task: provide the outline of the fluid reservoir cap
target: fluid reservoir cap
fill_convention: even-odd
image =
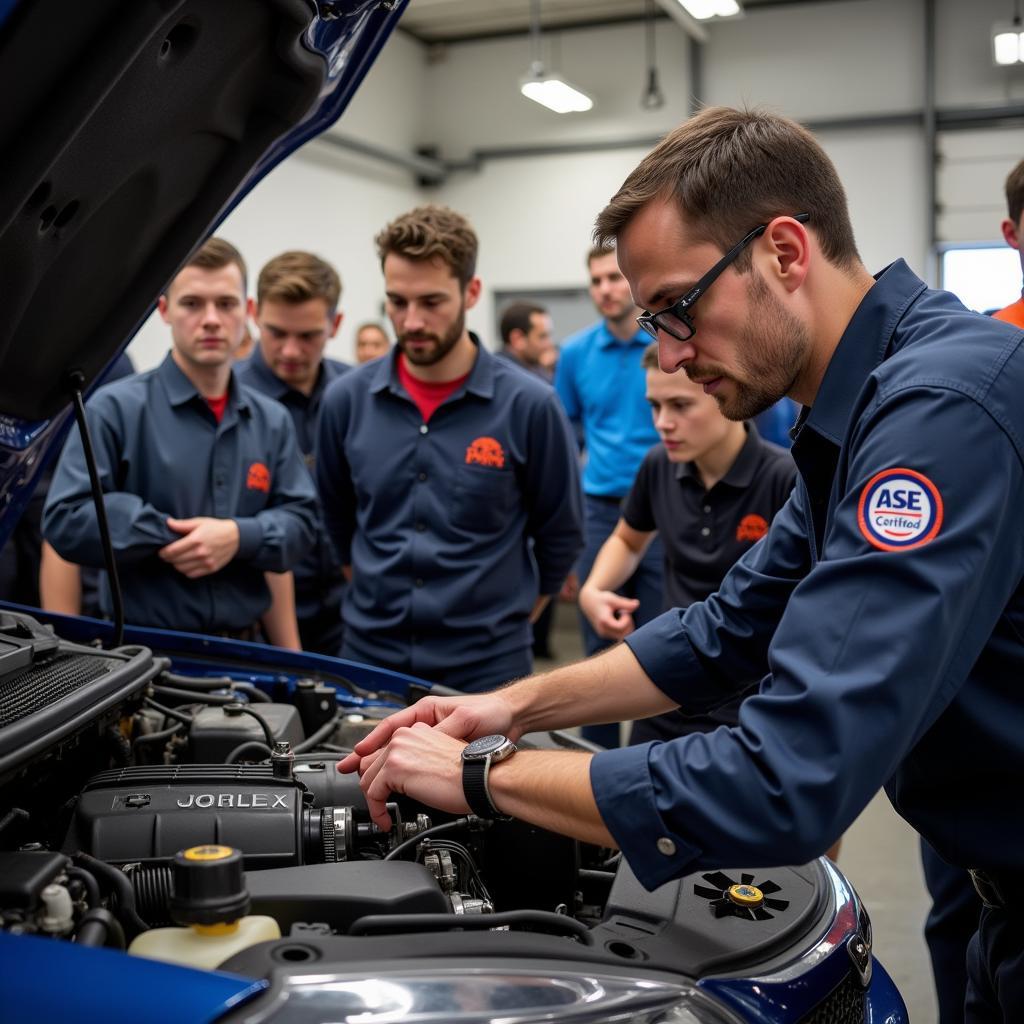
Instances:
[[[211,844],[189,848],[176,854],[172,864],[173,887],[174,893],[168,904],[171,917],[176,923],[207,925],[233,922],[244,916],[250,908],[250,898],[246,888],[242,852],[227,846]]]

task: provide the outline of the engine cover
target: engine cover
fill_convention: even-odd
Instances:
[[[102,860],[118,864],[167,860],[180,850],[200,844],[223,844],[243,850],[246,868],[282,867],[323,860],[319,811],[311,811],[304,787],[294,780],[274,778],[268,766],[185,765],[130,768],[99,773],[87,783],[79,799],[72,829],[65,844],[65,850],[80,849]]]

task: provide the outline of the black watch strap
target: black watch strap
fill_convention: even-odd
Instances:
[[[491,804],[486,785],[486,770],[489,763],[485,758],[477,760],[464,760],[462,767],[462,780],[465,799],[471,810],[477,816],[483,818],[494,818],[499,816],[496,810]]]

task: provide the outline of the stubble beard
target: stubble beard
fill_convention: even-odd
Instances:
[[[732,385],[731,394],[715,393],[714,397],[725,417],[735,421],[749,420],[773,406],[791,390],[808,357],[810,350],[810,335],[804,324],[790,313],[773,295],[759,274],[752,270],[749,288],[750,314],[741,334],[737,348],[738,376],[722,374]],[[699,376],[706,378],[714,374],[714,369],[701,367]]]
[[[405,333],[398,336],[398,343],[406,359],[415,366],[432,366],[444,359],[452,350],[463,335],[465,326],[465,306],[460,309],[458,316],[443,336],[422,332],[414,334]],[[435,342],[435,347],[425,352],[412,353],[406,345],[407,339],[411,336],[418,339],[429,339]]]

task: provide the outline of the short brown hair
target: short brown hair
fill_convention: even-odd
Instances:
[[[247,268],[241,253],[232,244],[221,238],[214,236],[208,239],[192,253],[183,265],[181,269],[192,266],[207,270],[218,270],[233,264],[237,266],[241,273],[243,285],[243,295],[247,290]]]
[[[591,247],[587,253],[586,264],[588,272],[593,261],[595,260],[614,253],[615,249],[614,245],[607,241],[604,241]]]
[[[389,341],[387,332],[381,323],[374,321],[369,321],[361,324],[356,328],[355,337],[358,339],[363,332],[369,330],[374,330],[378,332],[384,337],[386,341]]]
[[[659,355],[658,350],[658,342],[653,341],[644,349],[641,359],[641,365],[643,369],[648,370],[652,369],[656,370],[660,369]]]
[[[375,242],[382,266],[387,255],[393,253],[415,261],[442,259],[464,289],[475,274],[478,246],[476,232],[464,217],[447,207],[432,204],[419,207],[393,220],[376,237]]]
[[[1019,223],[1021,216],[1024,211],[1024,159],[1015,166],[1006,179],[1005,188],[1009,217],[1015,224]]]
[[[533,314],[547,315],[547,309],[533,302],[518,301],[511,304],[503,311],[500,321],[500,334],[505,345],[509,344],[512,331],[518,329],[527,335],[532,327],[531,318]]]
[[[335,311],[341,296],[342,284],[339,276],[333,266],[315,255],[304,251],[287,251],[271,259],[260,272],[257,284],[257,304],[262,305],[265,301],[280,302],[291,305],[296,305],[315,299],[323,299],[331,312]]]
[[[712,242],[725,252],[754,228],[778,216],[805,213],[827,260],[846,270],[859,263],[844,190],[832,162],[808,130],[792,120],[763,111],[713,107],[699,112],[668,134],[631,173],[597,219],[594,240],[607,243],[618,237],[636,213],[654,199],[675,198],[684,218],[702,240]],[[741,271],[750,267],[751,259],[748,249],[733,264]]]

